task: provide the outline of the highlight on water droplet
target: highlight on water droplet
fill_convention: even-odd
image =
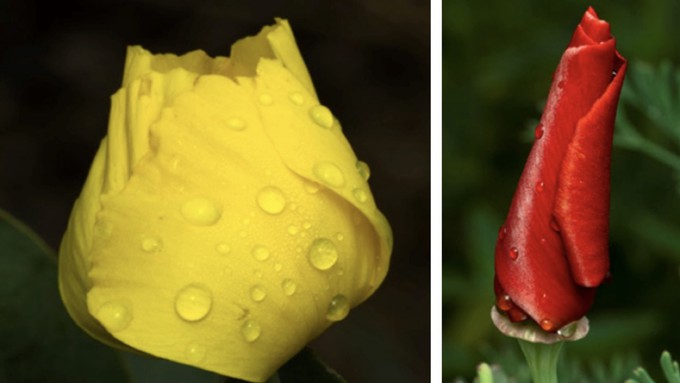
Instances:
[[[262,245],[255,245],[252,250],[252,254],[255,259],[259,261],[266,261],[270,256],[270,252],[268,248]]]
[[[322,105],[317,105],[309,109],[309,113],[312,120],[318,125],[324,128],[331,128],[333,124],[333,116],[330,110],[326,107]]]
[[[259,103],[264,106],[268,106],[273,104],[274,100],[272,96],[270,94],[266,93],[263,93],[259,95],[258,100]]]
[[[342,294],[338,294],[333,298],[329,304],[326,315],[326,318],[331,321],[339,321],[345,318],[348,314],[350,310],[350,306],[348,298]]]
[[[543,237],[540,239],[540,243],[542,244],[545,244],[547,241],[545,237]]]
[[[219,254],[223,255],[227,255],[231,252],[231,248],[228,244],[221,242],[223,243],[218,243],[216,246],[216,250]]]
[[[212,305],[212,292],[207,288],[197,284],[190,284],[181,289],[176,295],[175,304],[175,309],[178,315],[183,319],[187,321],[193,322],[201,320],[207,316],[211,309]]]
[[[96,317],[109,332],[116,332],[121,331],[128,327],[132,319],[132,315],[126,304],[120,302],[112,301],[104,304],[97,310]]]
[[[344,239],[344,235],[341,233],[337,233],[336,235],[336,239],[339,241],[343,241]]]
[[[189,344],[185,350],[186,356],[188,360],[195,363],[203,361],[205,359],[207,352],[207,347],[202,344],[193,342]]]
[[[353,194],[355,198],[358,202],[363,203],[367,201],[368,197],[367,193],[362,189],[360,188],[356,188],[353,190]]]
[[[539,123],[535,129],[535,137],[536,139],[540,139],[543,136],[544,132],[544,127],[542,123]]]
[[[144,251],[150,253],[157,252],[161,250],[162,246],[162,242],[159,238],[153,237],[148,237],[144,239],[143,240],[141,246]]]
[[[334,243],[330,240],[326,238],[317,238],[312,243],[308,252],[309,259],[312,265],[319,270],[326,270],[331,268],[337,262],[338,256],[337,249]]]
[[[284,209],[286,205],[286,200],[282,192],[279,188],[273,186],[269,186],[261,189],[258,193],[256,199],[257,199],[257,203],[262,210],[272,215],[276,215],[281,213]]]
[[[260,285],[256,285],[251,288],[250,293],[251,298],[256,302],[260,302],[264,300],[265,299],[267,294],[266,293],[265,289]]]
[[[330,162],[323,161],[318,163],[314,166],[313,171],[316,177],[323,183],[332,187],[339,188],[345,185],[345,181],[344,174],[340,168],[336,165]]]
[[[550,332],[554,330],[554,325],[552,321],[548,319],[542,319],[539,324],[541,328],[545,331]]]
[[[259,324],[251,319],[247,319],[244,323],[241,328],[241,333],[245,340],[249,342],[253,342],[257,340],[261,335],[261,328]]]
[[[301,105],[304,104],[305,99],[301,92],[293,92],[289,94],[289,97],[290,101],[297,105]]]
[[[306,230],[310,229],[312,225],[311,224],[310,222],[306,221],[304,222],[303,223],[303,228]]]
[[[181,206],[181,213],[186,220],[193,225],[202,226],[208,226],[213,225],[221,218],[221,209],[213,202],[207,198],[199,197],[188,200]]]
[[[535,188],[536,190],[536,192],[540,193],[544,191],[544,189],[545,185],[543,181],[538,181]]]
[[[356,167],[358,172],[362,178],[366,181],[368,181],[370,177],[370,169],[367,163],[359,160],[356,163]]]
[[[512,260],[516,260],[517,259],[519,254],[519,250],[515,247],[511,247],[509,251],[509,256]]]
[[[295,282],[294,282],[290,279],[284,279],[281,286],[283,291],[286,296],[292,296],[295,292],[297,288],[297,286]]]
[[[233,130],[238,131],[244,130],[247,126],[247,125],[246,121],[240,118],[236,117],[231,117],[227,122],[228,127]]]

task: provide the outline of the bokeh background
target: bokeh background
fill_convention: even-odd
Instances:
[[[531,145],[531,134],[540,116],[552,75],[574,29],[590,4],[595,8],[600,17],[610,22],[621,53],[631,61],[631,69],[652,70],[662,63],[680,65],[680,3],[674,0],[642,1],[532,1],[510,2],[502,0],[472,1],[445,1],[443,5],[443,233],[443,365],[445,382],[458,377],[472,378],[477,364],[483,361],[500,364],[511,371],[523,363],[517,342],[500,336],[488,317],[493,301],[493,256],[497,231],[504,219]],[[610,248],[612,281],[599,289],[595,305],[590,314],[592,332],[585,340],[565,346],[565,367],[582,372],[581,381],[597,381],[597,373],[643,363],[653,374],[659,374],[658,359],[664,348],[680,358],[680,204],[679,171],[639,150],[633,150],[617,145],[613,150]],[[624,105],[631,123],[643,137],[677,156],[680,152],[680,118],[668,122],[666,132],[651,115],[665,113],[653,99],[661,93],[661,87],[676,83],[667,102],[676,117],[680,116],[679,82],[678,78],[656,84],[640,81],[652,88],[649,101],[642,101],[643,107]],[[624,381],[610,377],[608,381]]]
[[[255,34],[277,16],[289,19],[321,100],[341,120],[345,133],[358,156],[371,166],[371,187],[379,206],[393,225],[395,244],[390,274],[376,295],[312,344],[321,357],[351,382],[408,382],[429,381],[429,266],[430,248],[429,244],[430,46],[430,10],[428,1],[277,1],[273,0],[243,1],[121,0],[53,2],[33,0],[4,0],[0,4],[0,206],[36,230],[53,249],[58,247],[73,201],[77,197],[98,144],[106,133],[110,96],[121,84],[126,45],[139,44],[152,51],[182,53],[200,48],[212,55],[228,55],[231,43],[244,36]]]

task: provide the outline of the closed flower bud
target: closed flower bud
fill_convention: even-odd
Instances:
[[[108,134],[99,147],[81,195],[76,202],[60,249],[59,280],[61,295],[70,315],[89,334],[114,347],[142,352],[241,379],[263,382],[306,344],[372,294],[385,278],[392,246],[390,227],[376,206],[368,185],[368,166],[358,161],[331,110],[320,104],[287,21],[279,20],[255,36],[239,41],[232,48],[231,57],[210,58],[200,50],[181,56],[152,54],[137,46],[128,49],[122,88],[113,95]]]

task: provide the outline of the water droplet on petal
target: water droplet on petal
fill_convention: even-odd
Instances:
[[[544,191],[544,187],[545,185],[543,181],[539,181],[536,185],[535,190],[536,188],[536,192],[540,193]]]
[[[503,241],[507,234],[507,228],[504,226],[502,226],[499,231],[498,238],[499,241]]]
[[[356,188],[353,190],[353,194],[355,198],[358,202],[363,203],[367,201],[368,197],[367,193],[362,189],[360,188]]]
[[[337,233],[336,235],[336,239],[339,241],[343,241],[344,239],[344,235],[341,233]]]
[[[204,345],[197,343],[190,343],[186,349],[186,356],[188,360],[195,363],[200,362],[204,360],[207,353],[207,349]]]
[[[96,317],[104,326],[109,332],[116,332],[121,331],[128,327],[132,319],[132,314],[125,304],[118,302],[109,302],[101,306],[97,312]]]
[[[266,297],[266,293],[265,289],[261,286],[260,285],[256,285],[251,289],[250,293],[251,297],[255,302],[259,302],[263,301]]]
[[[546,242],[546,238],[544,237],[543,237],[540,239],[540,243],[543,244],[547,243]]]
[[[539,123],[535,129],[535,137],[536,139],[540,139],[543,136],[544,132],[544,127],[542,123]]]
[[[294,235],[298,234],[299,230],[299,228],[298,227],[294,225],[290,225],[287,230],[290,235]]]
[[[303,223],[303,227],[306,231],[307,230],[311,228],[311,223],[306,221],[304,222]]]
[[[557,333],[559,336],[563,338],[567,338],[572,337],[575,333],[578,327],[578,321],[576,321],[562,327],[562,328],[558,329]]]
[[[558,82],[558,88],[562,89],[563,88],[565,87],[566,83],[566,81],[564,80],[562,80]]]
[[[509,251],[509,256],[512,260],[516,260],[517,259],[519,254],[519,250],[515,247],[512,247]]]
[[[360,160],[356,162],[356,166],[357,170],[362,178],[367,182],[370,176],[370,169],[367,163],[364,162]]]
[[[336,246],[331,240],[324,238],[318,238],[311,243],[308,254],[310,261],[314,267],[320,270],[326,270],[332,267],[337,261],[338,255]]]
[[[162,247],[162,242],[160,239],[153,237],[147,237],[142,241],[142,245],[141,246],[144,251],[149,253],[156,252],[160,251]]]
[[[542,319],[540,323],[540,327],[545,331],[550,332],[554,330],[554,325],[552,321],[548,319]]]
[[[245,129],[247,125],[246,121],[242,119],[237,117],[232,117],[234,118],[230,118],[227,122],[228,127],[233,130],[240,131]]]
[[[318,105],[311,108],[309,112],[311,119],[318,125],[324,128],[331,128],[333,124],[333,116],[330,110],[326,107],[322,105]]]
[[[214,224],[221,218],[221,211],[215,203],[205,198],[200,197],[198,198],[190,199],[183,204],[181,208],[181,213],[188,222],[194,225],[201,226],[209,226]]]
[[[267,213],[274,215],[279,214],[283,211],[286,205],[286,200],[281,190],[276,187],[270,186],[264,188],[260,190],[257,196],[257,202],[261,209]]]
[[[259,95],[258,100],[259,103],[264,106],[268,106],[273,104],[274,100],[272,96],[270,94],[266,93],[263,93]]]
[[[297,286],[296,285],[292,280],[288,279],[284,279],[282,283],[282,288],[285,295],[290,296],[294,294],[296,290]]]
[[[257,245],[252,249],[252,254],[255,259],[259,261],[266,261],[270,256],[270,252],[268,248],[262,245]]]
[[[500,310],[505,311],[509,311],[513,306],[512,300],[511,299],[509,295],[505,294],[503,294],[497,298],[496,305]]]
[[[304,185],[304,189],[310,194],[316,194],[320,189],[318,184],[311,182],[305,182]]]
[[[330,186],[338,188],[344,186],[345,182],[344,174],[338,166],[330,162],[319,162],[314,166],[313,171],[316,177],[323,183]]]
[[[289,94],[289,97],[290,101],[297,105],[301,105],[304,104],[305,99],[301,92],[293,92]]]
[[[349,301],[347,297],[341,294],[334,297],[329,304],[326,316],[327,319],[331,321],[339,321],[345,318],[348,314],[350,310],[350,306]]]
[[[230,246],[225,243],[220,243],[216,246],[216,250],[219,254],[224,255],[230,254],[231,250]]]
[[[280,263],[276,263],[274,266],[275,271],[277,271],[278,272],[282,270],[282,264]]]
[[[175,300],[175,309],[178,315],[183,319],[191,322],[198,321],[206,317],[210,311],[212,306],[212,293],[205,287],[194,284],[190,284],[179,291]]]
[[[245,321],[241,328],[241,333],[245,340],[249,342],[254,342],[260,337],[261,333],[261,328],[259,324],[253,320],[250,319]]]

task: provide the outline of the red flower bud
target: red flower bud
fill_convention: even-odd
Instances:
[[[609,265],[608,252],[610,160],[615,115],[627,63],[617,50],[607,22],[599,19],[594,10],[590,7],[583,17],[557,67],[544,112],[535,132],[535,141],[518,184],[507,218],[499,233],[495,253],[496,278],[495,282],[496,306],[514,322],[530,317],[546,331],[553,332],[585,315],[593,303],[596,288],[608,274]]]

